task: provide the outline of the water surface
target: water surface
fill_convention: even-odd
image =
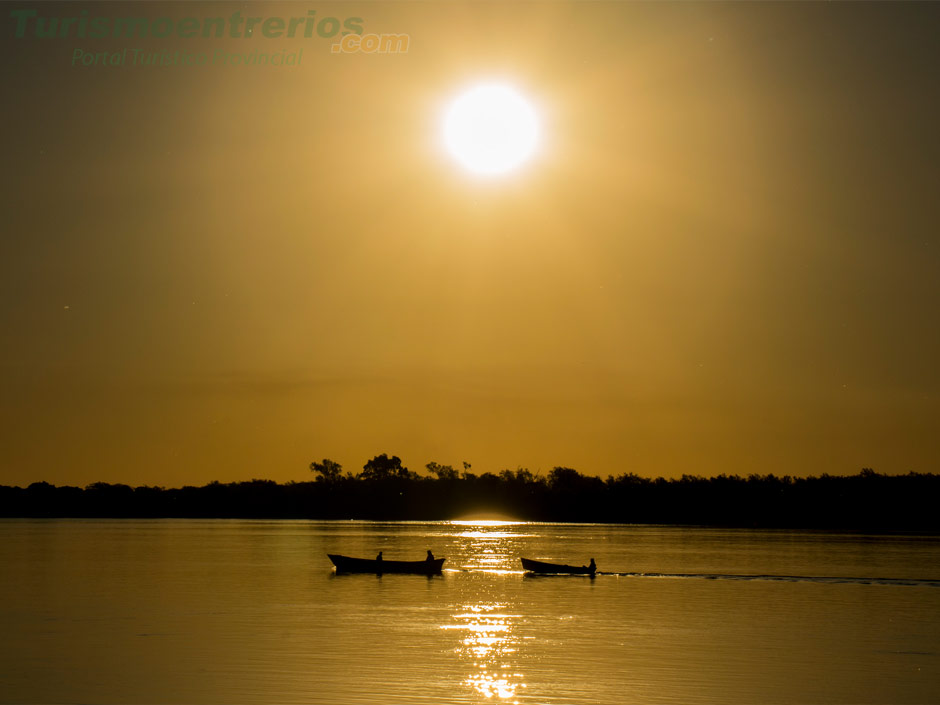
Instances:
[[[592,525],[246,521],[0,520],[0,624],[0,703],[547,703],[940,703],[940,539],[931,537]],[[428,548],[448,559],[442,576],[334,575],[326,553],[371,557],[382,550],[386,559],[421,559]],[[533,577],[522,574],[519,556],[582,564],[594,557],[601,572],[595,577]]]

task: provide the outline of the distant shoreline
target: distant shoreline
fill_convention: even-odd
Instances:
[[[563,468],[544,479],[510,472],[434,479],[415,475],[376,478],[336,477],[281,484],[266,480],[176,488],[136,487],[120,484],[95,483],[83,488],[36,482],[27,487],[0,486],[0,517],[15,518],[244,519],[338,519],[440,521],[462,516],[499,515],[523,521],[628,524],[653,524],[683,526],[940,533],[940,518],[935,510],[935,498],[940,495],[940,474],[881,475],[865,469],[857,475],[798,478],[763,475],[647,479],[630,474],[603,480]]]

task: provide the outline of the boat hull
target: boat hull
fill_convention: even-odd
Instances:
[[[523,569],[529,572],[540,574],[555,574],[562,575],[566,574],[585,575],[593,576],[596,572],[596,568],[591,568],[587,566],[573,566],[562,564],[557,564],[544,562],[525,558],[521,558]]]
[[[349,557],[336,554],[327,554],[336,568],[336,573],[364,573],[383,574],[394,573],[431,575],[441,573],[445,558],[419,561],[402,561],[366,559]]]

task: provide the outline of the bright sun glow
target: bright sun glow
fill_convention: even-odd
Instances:
[[[450,523],[460,526],[498,527],[506,526],[515,524],[526,523],[517,520],[509,519],[481,519],[463,518],[450,521]]]
[[[475,173],[483,175],[498,175],[512,170],[526,162],[534,153],[539,143],[539,122],[535,111],[530,103],[514,89],[504,84],[482,84],[467,90],[451,103],[444,118],[443,130],[445,146],[461,165]]]

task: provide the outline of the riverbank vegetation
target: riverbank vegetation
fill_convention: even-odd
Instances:
[[[265,480],[168,488],[96,482],[83,488],[37,482],[25,487],[0,486],[0,517],[272,518],[408,520],[441,520],[472,516],[503,516],[522,520],[760,527],[928,531],[940,531],[940,520],[933,504],[940,493],[940,474],[883,475],[866,468],[856,475],[800,477],[765,475],[701,477],[688,474],[676,479],[646,478],[630,473],[604,479],[559,466],[546,475],[535,474],[524,468],[477,475],[466,462],[461,470],[434,462],[428,463],[424,475],[408,470],[396,456],[382,455],[369,460],[355,476],[330,459],[312,463],[313,481],[281,483]]]

